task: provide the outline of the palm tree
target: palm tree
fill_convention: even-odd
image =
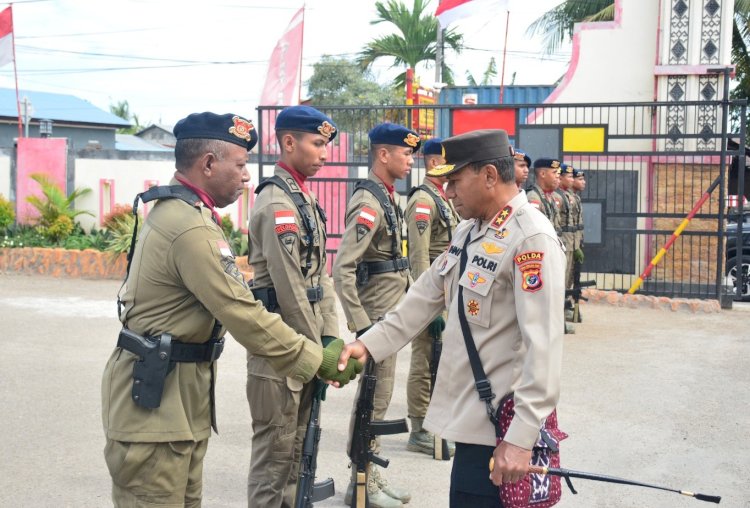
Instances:
[[[392,68],[405,66],[409,69],[415,69],[418,64],[424,62],[435,62],[436,56],[438,30],[440,29],[437,19],[431,12],[425,12],[429,0],[414,0],[411,11],[399,0],[388,0],[384,2],[380,0],[374,3],[379,16],[371,24],[390,22],[397,28],[398,32],[377,38],[368,43],[360,53],[356,60],[363,70],[369,69],[376,60],[386,57],[395,59]],[[444,31],[443,44],[458,53],[462,50],[463,37],[452,29]],[[443,81],[453,85],[453,75],[450,69],[443,63],[442,71]],[[406,80],[406,71],[395,78],[394,87],[402,89]]]
[[[467,70],[466,74],[468,85],[473,87],[480,86],[487,86],[492,84],[492,79],[496,77],[498,73],[496,64],[495,57],[491,57],[487,67],[484,72],[481,83],[477,83],[477,82],[473,75]]]
[[[612,0],[567,0],[556,7],[545,13],[532,23],[527,30],[528,35],[541,34],[545,42],[545,52],[549,54],[554,53],[565,39],[573,36],[575,23],[579,22],[602,21],[610,21],[614,19],[615,5]],[[735,6],[732,43],[732,59],[736,67],[736,79],[738,83],[731,93],[733,99],[750,99],[750,55],[748,51],[750,44],[750,0],[735,0]],[[739,111],[735,108],[733,121],[739,121]],[[750,129],[750,119],[746,119],[748,129]]]

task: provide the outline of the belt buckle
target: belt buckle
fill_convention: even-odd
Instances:
[[[224,337],[215,341],[210,344],[209,355],[209,359],[206,361],[212,362],[218,359],[223,352],[224,344]]]

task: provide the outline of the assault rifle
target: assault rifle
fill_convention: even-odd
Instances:
[[[318,389],[313,397],[310,415],[304,440],[300,464],[299,478],[295,502],[295,508],[311,508],[314,503],[332,497],[335,493],[334,481],[330,478],[320,482],[315,483],[315,476],[317,465],[318,446],[321,433],[321,429],[319,424],[321,404],[321,393]],[[324,383],[318,379],[317,383]]]
[[[389,460],[378,456],[371,449],[372,441],[379,435],[385,435],[409,432],[408,426],[405,419],[382,421],[373,421],[374,398],[377,379],[373,372],[374,368],[374,361],[368,357],[362,376],[359,396],[357,401],[354,425],[349,455],[353,465],[356,469],[356,482],[351,503],[351,508],[364,508],[369,506],[367,498],[367,479],[369,463],[372,462],[384,468],[389,465]]]
[[[585,281],[581,282],[579,276],[577,281],[575,279],[573,288],[565,291],[566,305],[568,302],[567,297],[572,297],[573,301],[573,323],[581,322],[580,317],[579,304],[579,300],[588,301],[588,299],[582,296],[582,288],[596,286],[596,281],[594,280]]]
[[[432,351],[430,365],[430,400],[434,390],[438,368],[442,350],[442,333],[438,332],[432,335]],[[433,434],[434,438],[433,449],[433,458],[436,460],[450,460],[450,455],[447,440],[440,438],[437,434]]]

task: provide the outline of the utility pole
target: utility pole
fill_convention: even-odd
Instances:
[[[29,138],[29,126],[30,120],[33,110],[32,104],[25,96],[22,101],[22,113],[24,128],[24,137]]]
[[[438,22],[437,38],[436,55],[435,82],[436,83],[441,83],[442,81],[443,50],[443,41],[444,31]]]

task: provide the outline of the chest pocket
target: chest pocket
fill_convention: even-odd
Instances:
[[[443,277],[444,292],[445,304],[446,308],[450,308],[450,299],[455,293],[455,283],[454,278],[451,273],[458,265],[459,260],[458,256],[446,254],[437,267],[439,275]]]
[[[465,306],[464,311],[469,322],[485,327],[489,327],[491,319],[493,291],[496,275],[486,271],[470,263],[466,270],[461,276],[459,283],[464,289],[463,293]]]

